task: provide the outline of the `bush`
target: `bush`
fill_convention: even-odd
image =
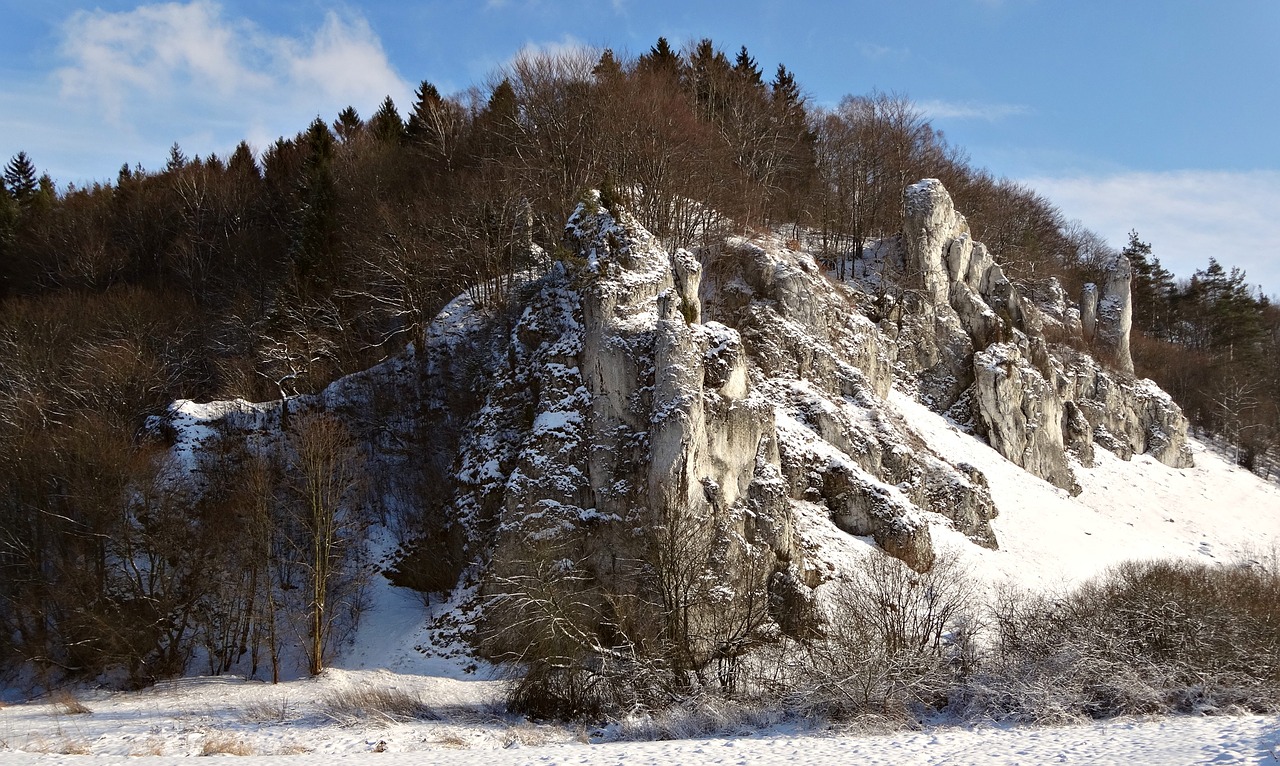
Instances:
[[[872,714],[904,719],[915,709],[944,707],[957,684],[973,669],[976,603],[974,584],[953,556],[942,553],[929,573],[916,573],[897,559],[879,555],[869,556],[849,580],[838,585],[830,601],[825,636],[807,644],[807,661],[795,699],[802,700],[807,714],[839,719]]]
[[[1008,596],[995,606],[993,623],[997,629],[992,654],[967,689],[966,714],[1013,720],[1052,722],[1128,714],[1238,710],[1266,712],[1280,708],[1280,576],[1263,568],[1247,566],[1225,567],[1178,561],[1124,563],[1065,596]]]

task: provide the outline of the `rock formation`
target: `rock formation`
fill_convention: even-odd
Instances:
[[[833,282],[807,253],[790,250],[777,238],[730,238],[695,252],[667,250],[631,216],[594,193],[586,195],[565,228],[561,260],[513,287],[506,301],[481,304],[470,294],[459,295],[430,326],[423,346],[375,369],[338,381],[321,396],[297,398],[291,408],[336,411],[381,458],[371,464],[371,481],[417,511],[418,542],[400,563],[402,580],[420,587],[447,589],[460,580],[499,590],[509,584],[571,578],[583,609],[613,614],[613,629],[639,631],[626,604],[654,604],[696,587],[710,588],[688,619],[715,622],[747,602],[766,603],[773,628],[799,634],[812,622],[813,587],[834,576],[815,553],[831,535],[862,536],[920,571],[934,563],[931,529],[951,527],[981,546],[997,546],[989,521],[998,513],[981,471],[932,452],[886,401],[892,387],[913,391],[934,408],[968,416],[994,449],[1032,473],[1067,489],[1075,485],[1071,458],[1089,466],[1095,443],[1124,456],[1144,451],[1173,466],[1189,463],[1184,419],[1165,393],[1126,371],[1129,307],[1125,264],[1081,306],[1070,305],[1056,281],[1028,288],[1012,283],[984,246],[973,240],[942,185],[930,179],[906,190],[905,263],[915,289],[874,298],[852,285]],[[271,431],[274,408],[229,408],[206,428],[224,438]],[[1071,339],[1082,349],[1090,336],[1111,355],[1115,369],[1049,337]],[[174,454],[201,446],[179,442]]]
[[[935,341],[922,347],[937,350],[922,360],[915,332],[899,333],[899,358],[909,361],[920,377],[921,391],[941,411],[962,400],[971,407],[975,426],[1004,457],[1062,488],[1077,488],[1067,455],[1069,448],[1084,465],[1091,465],[1093,440],[1125,458],[1143,451],[1176,468],[1191,465],[1184,417],[1169,397],[1151,382],[1135,380],[1128,341],[1132,320],[1129,262],[1122,255],[1112,264],[1102,288],[1086,284],[1079,309],[1067,306],[1059,284],[1050,282],[1037,293],[1009,282],[984,246],[971,240],[967,223],[940,182],[930,178],[906,189],[904,237],[907,263],[917,271],[924,305],[915,322],[931,327]],[[1069,345],[1048,342],[1045,329],[1052,327],[1054,336],[1082,347],[1092,345],[1110,368]]]

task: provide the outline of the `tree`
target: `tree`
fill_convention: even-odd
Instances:
[[[4,181],[0,180],[0,299],[4,298],[13,288],[18,275],[16,265],[12,260],[12,252],[19,212],[19,204],[9,192]]]
[[[1176,287],[1172,275],[1152,253],[1151,244],[1141,241],[1136,230],[1130,232],[1128,244],[1121,252],[1131,263],[1133,276],[1131,288],[1135,322],[1141,329],[1163,336],[1168,330],[1170,321],[1169,313]]]
[[[364,129],[364,124],[354,107],[348,106],[339,113],[333,125],[334,132],[342,142],[347,143],[356,137]]]
[[[35,167],[26,153],[21,150],[6,166],[4,170],[4,182],[13,198],[24,207],[32,202],[39,188]]]
[[[412,145],[419,150],[436,171],[447,175],[452,174],[458,153],[461,147],[467,125],[465,112],[457,102],[443,98],[434,85],[424,80],[419,87],[416,100],[408,122],[407,135]]]
[[[592,75],[599,81],[607,81],[622,76],[623,72],[622,66],[616,57],[611,48],[606,48],[601,55],[599,61],[592,70]]]
[[[170,148],[165,168],[165,173],[176,173],[188,165],[188,159],[177,142],[174,142]]]
[[[331,277],[339,232],[336,189],[333,172],[334,138],[325,122],[317,116],[301,140],[306,153],[303,160],[300,195],[301,206],[295,213],[291,257],[299,288],[304,294],[313,289],[317,289]]]
[[[327,414],[311,414],[298,419],[289,431],[290,465],[296,478],[297,521],[303,534],[301,542],[302,564],[307,576],[307,643],[305,649],[309,672],[316,676],[325,665],[336,629],[345,617],[353,618],[359,611],[357,573],[353,566],[363,528],[363,516],[356,497],[361,471],[361,457],[352,433],[335,417]]]
[[[683,62],[679,54],[674,51],[665,37],[660,37],[650,51],[640,57],[637,62],[637,69],[641,71],[660,74],[673,78],[678,78],[683,68]]]
[[[734,71],[750,85],[763,88],[764,84],[762,72],[754,58],[749,55],[746,46],[742,46],[735,59]]]
[[[385,143],[397,143],[403,140],[406,134],[405,124],[400,115],[391,97],[387,96],[377,110],[370,119],[368,125],[370,133],[379,141]]]

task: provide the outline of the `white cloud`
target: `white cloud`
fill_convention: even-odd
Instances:
[[[329,12],[313,34],[296,38],[271,34],[246,18],[228,18],[220,4],[209,0],[142,5],[127,12],[79,11],[64,22],[59,52],[65,63],[55,74],[64,110],[85,123],[107,128],[97,143],[136,134],[162,153],[145,158],[129,157],[120,159],[156,161],[175,139],[190,153],[224,152],[249,135],[262,142],[299,131],[317,114],[330,118],[350,104],[367,117],[388,94],[403,111],[411,105],[412,88],[391,66],[379,39],[362,16]]]
[[[1007,118],[1030,114],[1030,108],[1022,105],[1012,104],[987,104],[976,102],[951,102],[939,100],[921,101],[918,106],[932,119],[978,120],[994,122]]]
[[[1166,267],[1183,279],[1207,265],[1210,256],[1227,266],[1237,266],[1246,271],[1249,284],[1261,284],[1269,295],[1280,294],[1280,171],[1189,171],[1133,172],[1093,177],[1043,177],[1020,179],[1059,206],[1068,218],[1076,218],[1118,247],[1126,244],[1129,230],[1136,230]]]

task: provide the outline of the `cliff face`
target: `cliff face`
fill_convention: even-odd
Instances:
[[[443,589],[462,579],[499,590],[504,583],[570,576],[596,600],[581,607],[610,613],[620,626],[628,603],[659,603],[691,588],[710,588],[687,614],[691,622],[724,620],[730,606],[757,592],[774,627],[797,634],[804,631],[814,586],[833,576],[814,555],[830,535],[860,536],[922,571],[934,563],[931,528],[951,527],[983,547],[997,544],[989,523],[997,512],[982,472],[932,452],[885,401],[892,386],[912,390],[934,408],[971,421],[997,451],[1035,475],[1068,489],[1075,485],[1070,456],[1089,466],[1095,443],[1125,456],[1145,450],[1170,465],[1189,465],[1184,419],[1165,393],[1127,372],[1128,296],[1126,265],[1080,306],[1072,306],[1054,282],[1032,295],[1009,281],[983,245],[973,242],[941,183],[927,180],[907,190],[906,264],[916,287],[894,300],[831,281],[809,254],[790,250],[775,238],[731,238],[698,252],[668,251],[628,214],[589,194],[565,226],[563,256],[543,276],[526,278],[501,305],[478,305],[464,293],[441,313],[416,352],[335,384],[322,396],[296,399],[291,408],[335,411],[371,449],[371,479],[412,510],[419,542],[399,564],[407,582]],[[270,407],[236,415],[234,407],[199,424],[224,439],[270,431],[278,417]],[[1083,351],[1091,343],[1114,362],[1107,368]],[[203,447],[184,441],[174,454]]]
[[[906,262],[919,274],[923,307],[906,321],[912,331],[897,331],[899,358],[919,377],[921,393],[940,411],[961,402],[969,407],[975,426],[1002,456],[1064,489],[1077,489],[1066,453],[1073,452],[1084,466],[1091,465],[1094,441],[1126,458],[1137,452],[1145,452],[1176,468],[1192,464],[1186,437],[1187,424],[1176,404],[1150,381],[1134,380],[1129,345],[1132,311],[1129,289],[1132,269],[1123,255],[1112,264],[1103,286],[1086,285],[1079,307],[1069,306],[1060,287],[1053,281],[1037,295],[1013,285],[982,244],[971,241],[966,222],[939,181],[929,179],[907,188],[905,198]],[[916,342],[922,334],[931,337],[929,344]],[[1079,350],[1089,347],[1098,358]]]

